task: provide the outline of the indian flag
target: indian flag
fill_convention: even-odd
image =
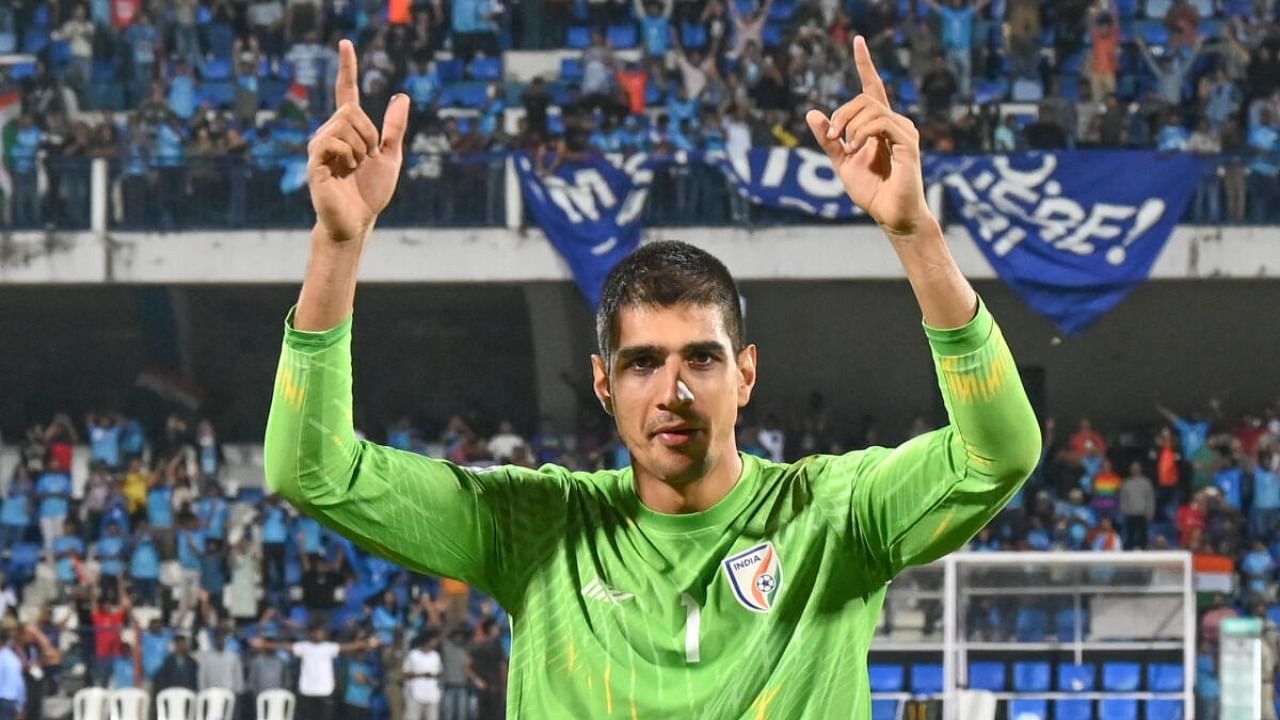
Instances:
[[[283,97],[279,112],[285,117],[307,119],[309,111],[309,89],[305,86],[294,83]]]
[[[21,94],[16,91],[0,96],[0,209],[12,193],[12,178],[7,168],[10,161],[11,151],[14,144],[17,132],[17,119],[20,114],[21,106]]]

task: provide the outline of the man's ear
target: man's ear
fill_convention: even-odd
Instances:
[[[608,369],[605,359],[597,354],[593,354],[591,358],[593,381],[593,390],[604,411],[612,417],[614,413],[613,402],[611,394]]]
[[[737,361],[739,375],[738,396],[738,407],[745,407],[749,402],[757,377],[757,346],[750,344],[738,352]]]

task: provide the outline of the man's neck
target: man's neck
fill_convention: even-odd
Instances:
[[[735,449],[718,461],[709,472],[691,481],[678,484],[656,477],[636,467],[635,472],[635,484],[637,494],[644,505],[654,511],[669,514],[686,514],[699,512],[709,509],[725,497],[735,486],[743,471],[743,461]],[[730,448],[736,448],[736,444],[731,444]]]

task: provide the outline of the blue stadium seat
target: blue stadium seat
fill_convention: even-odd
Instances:
[[[943,683],[943,669],[941,664],[917,664],[912,666],[911,673],[911,691],[917,694],[932,694],[941,692]]]
[[[1225,0],[1223,4],[1223,12],[1227,17],[1242,16],[1248,17],[1252,14],[1253,6],[1252,0]],[[1130,1],[1137,2],[1135,0]]]
[[[451,58],[453,59],[437,62],[437,74],[441,83],[447,84],[463,80],[464,76],[464,64],[461,58]]]
[[[1139,0],[1116,0],[1116,8],[1121,18],[1128,19],[1135,17],[1138,11]]]
[[[552,135],[563,135],[565,128],[562,116],[558,114],[548,114],[548,132]]]
[[[1093,707],[1093,701],[1085,699],[1059,699],[1054,702],[1054,720],[1094,720]]]
[[[236,92],[234,83],[222,81],[224,82],[205,82],[197,89],[197,102],[208,102],[216,108],[234,104]]]
[[[503,73],[502,62],[500,58],[479,57],[472,61],[470,68],[471,77],[476,80],[487,81],[492,81],[501,80]]]
[[[588,27],[580,26],[574,26],[569,28],[567,33],[566,44],[568,48],[575,49],[585,49],[590,46],[591,36],[591,32]]]
[[[1050,690],[1051,680],[1051,672],[1049,663],[1042,661],[1014,662],[1013,671],[1013,689],[1018,692],[1030,693],[1039,692],[1046,692]]]
[[[871,664],[869,668],[870,692],[902,692],[904,685],[905,668],[901,665]]]
[[[583,66],[580,58],[569,57],[561,58],[560,71],[560,79],[573,82],[580,82],[583,77]]]
[[[878,699],[872,701],[872,720],[897,720],[898,706],[898,701],[891,699]]]
[[[1058,690],[1064,692],[1083,692],[1092,691],[1095,686],[1096,666],[1092,663],[1075,664],[1071,663],[1063,663],[1058,666]]]
[[[972,689],[1000,692],[1005,691],[1006,679],[1005,663],[997,661],[974,661],[969,664],[968,686]]]
[[[707,28],[703,24],[685,22],[681,24],[680,32],[681,44],[687,49],[694,49],[701,50],[707,47],[709,40]]]
[[[1181,664],[1167,663],[1154,663],[1147,666],[1147,689],[1152,692],[1181,692],[1184,688],[1184,669]]]
[[[1027,607],[1022,607],[1018,609],[1015,621],[1015,633],[1018,640],[1022,642],[1039,642],[1044,641],[1047,631],[1047,613],[1042,609]]]
[[[1121,692],[1135,692],[1139,690],[1141,685],[1141,664],[1136,662],[1105,662],[1102,669],[1102,686],[1104,691]]]
[[[1162,20],[1167,14],[1172,4],[1172,0],[1146,0],[1144,9],[1144,13],[1147,18]]]
[[[25,63],[16,63],[9,66],[9,77],[15,80],[26,80],[36,76],[36,63],[23,62]]]
[[[1008,720],[1048,720],[1048,702],[1043,699],[1033,699],[1019,698],[1010,700]]]
[[[1154,699],[1146,702],[1146,720],[1183,720],[1184,716],[1184,706],[1182,700],[1170,699]]]
[[[645,96],[645,102],[647,106],[655,106],[661,104],[665,98],[662,89],[655,83],[650,83],[646,85]]]
[[[1100,701],[1099,709],[1101,717],[1105,720],[1138,720],[1138,701],[1134,699],[1105,698]]]
[[[469,134],[474,123],[473,118],[465,116],[458,116],[456,119],[458,129],[461,134],[465,135]]]
[[[213,58],[205,61],[201,64],[201,76],[206,81],[220,81],[231,80],[233,76],[233,69],[231,61],[228,59]]]
[[[638,42],[638,33],[635,26],[631,24],[611,26],[607,30],[607,38],[610,45],[613,49],[629,49],[635,47]]]
[[[486,84],[478,82],[461,82],[453,85],[448,88],[452,93],[452,99],[457,106],[476,109],[482,108],[488,102]]]

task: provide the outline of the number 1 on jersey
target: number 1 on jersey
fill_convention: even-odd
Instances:
[[[687,663],[696,663],[700,661],[700,607],[695,599],[689,593],[683,593],[681,597],[681,603],[686,609],[686,621],[685,650]]]

